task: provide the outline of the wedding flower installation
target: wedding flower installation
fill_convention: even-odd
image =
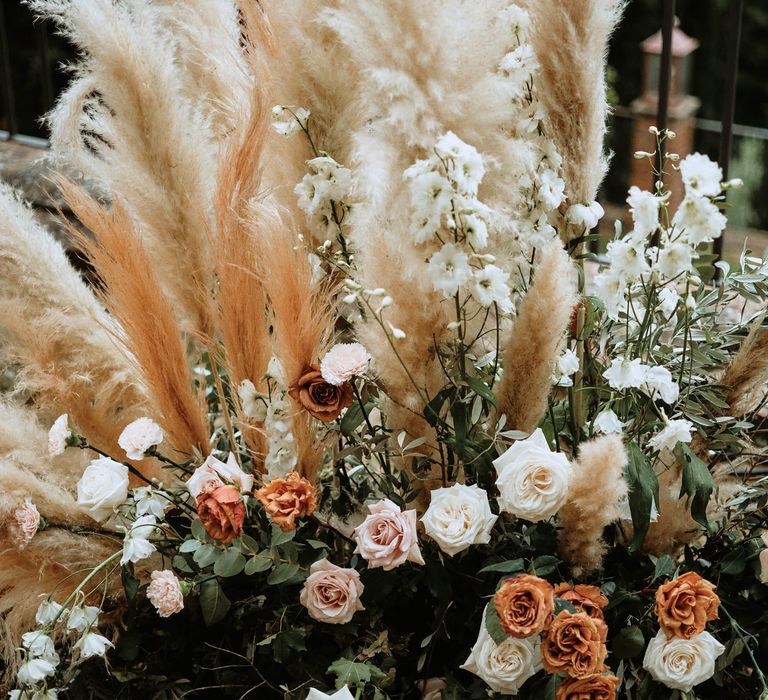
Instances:
[[[708,247],[726,227],[727,191],[735,186],[706,155],[677,156],[673,132],[654,129],[662,171],[647,152],[649,189],[632,188],[603,258],[587,250],[604,211],[594,198],[606,170],[604,52],[622,5],[617,0],[531,1],[187,0],[30,0],[81,49],[68,88],[49,117],[53,161],[62,169],[57,184],[81,225],[69,229],[88,265],[87,281],[72,267],[61,246],[8,187],[0,189],[0,349],[14,386],[0,396],[0,614],[4,688],[14,700],[86,698],[478,699],[511,696],[532,700],[767,698],[768,484],[751,473],[765,458],[768,262],[745,250],[736,267],[715,259]],[[671,206],[669,183],[679,177],[686,192],[681,205]]]

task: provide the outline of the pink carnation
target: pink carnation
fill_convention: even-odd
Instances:
[[[386,498],[377,503],[369,506],[370,513],[361,525],[355,529],[355,537],[357,544],[356,552],[368,561],[369,568],[381,567],[386,570],[390,570],[408,561],[423,565],[424,561],[420,552],[418,544],[416,511],[412,510],[403,511],[394,503]]]
[[[19,549],[25,548],[33,538],[37,532],[40,521],[40,514],[34,503],[27,497],[24,502],[18,506],[14,512],[14,520],[10,526],[11,534],[14,542]]]
[[[153,571],[151,575],[151,582],[147,589],[147,597],[156,609],[159,616],[165,618],[181,611],[184,607],[184,597],[179,580],[172,571],[167,570]]]
[[[343,343],[336,345],[328,351],[321,361],[320,367],[321,375],[325,382],[334,385],[341,385],[348,381],[355,376],[363,376],[367,370],[371,357],[365,347],[359,343]]]

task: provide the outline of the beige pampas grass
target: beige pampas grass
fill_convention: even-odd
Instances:
[[[750,412],[756,407],[765,395],[768,378],[768,328],[765,323],[764,315],[754,321],[752,328],[726,370],[720,382],[730,388],[726,400],[733,416],[740,416]]]
[[[573,576],[577,578],[598,571],[601,567],[607,544],[603,539],[603,532],[606,526],[620,518],[619,504],[627,489],[623,473],[628,458],[620,436],[606,435],[581,445],[577,461],[573,463],[573,472],[570,483],[568,503],[560,510],[559,546],[561,557],[570,563]]]
[[[552,387],[552,375],[564,336],[570,326],[573,311],[577,301],[577,281],[574,266],[558,240],[553,240],[542,252],[541,262],[535,271],[532,285],[522,302],[508,342],[504,348],[503,363],[504,371],[496,393],[499,413],[506,414],[508,428],[532,432],[546,411],[548,398]]]
[[[570,204],[592,202],[608,167],[603,143],[608,111],[604,73],[609,38],[620,18],[624,3],[620,0],[529,0],[526,4],[533,21],[532,41],[540,67],[536,81],[539,97],[548,115],[547,133],[554,141],[563,159],[563,175]]]
[[[30,395],[53,416],[66,412],[70,413],[73,423],[101,444],[110,447],[114,445],[122,425],[137,417],[146,400],[137,382],[137,375],[118,347],[109,330],[114,324],[76,271],[72,268],[62,247],[36,220],[33,213],[7,185],[0,185],[0,356],[19,367],[17,389]]]
[[[150,412],[162,426],[174,448],[185,455],[196,449],[205,455],[209,452],[206,408],[203,396],[194,390],[194,384],[174,307],[162,291],[154,265],[121,200],[115,200],[110,211],[69,181],[61,180],[60,185],[69,205],[82,223],[95,234],[95,240],[73,231],[84,250],[94,265],[105,287],[103,295],[107,308],[121,326],[114,332],[130,352],[150,401]]]

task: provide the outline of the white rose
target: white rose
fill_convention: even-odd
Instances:
[[[117,507],[123,504],[128,496],[128,467],[107,457],[103,457],[92,461],[83,474],[77,485],[77,505],[86,513],[99,522],[103,522],[109,519],[114,513]]]
[[[491,530],[498,516],[492,514],[486,492],[476,485],[469,486],[461,484],[455,484],[449,488],[440,488],[432,491],[430,505],[422,519],[426,534],[436,541],[441,550],[452,556],[474,544],[484,544],[489,542]]]
[[[241,469],[232,453],[230,453],[225,463],[210,455],[201,466],[197,468],[187,481],[187,487],[192,497],[196,499],[199,494],[222,485],[226,482],[236,484],[244,493],[252,490],[254,480],[253,475],[246,473]]]
[[[655,679],[669,688],[690,692],[693,687],[711,678],[714,673],[716,659],[724,652],[724,647],[708,632],[702,632],[688,640],[675,637],[668,639],[662,629],[648,644],[642,665]]]
[[[541,669],[540,640],[538,636],[521,639],[509,637],[498,646],[492,639],[483,621],[478,637],[467,660],[461,667],[477,675],[494,691],[506,695],[516,695],[523,683]]]
[[[572,469],[568,459],[561,453],[552,452],[541,429],[537,429],[530,437],[516,443],[493,462],[498,474],[496,484],[500,491],[499,506],[501,510],[533,522],[545,520],[557,513],[567,499],[570,479]]]
[[[118,439],[118,444],[126,453],[128,459],[135,460],[140,460],[144,458],[146,452],[152,447],[158,445],[163,442],[164,436],[163,431],[159,425],[147,417],[141,417],[127,425],[121,434]]]

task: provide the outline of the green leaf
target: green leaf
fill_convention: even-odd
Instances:
[[[283,544],[292,540],[295,535],[295,530],[292,530],[285,532],[278,526],[273,523],[272,526],[270,546],[274,547]]]
[[[433,427],[437,425],[440,420],[440,413],[443,405],[450,395],[452,388],[445,388],[437,393],[426,405],[424,411],[424,416],[428,423]]]
[[[646,456],[636,443],[629,443],[628,448],[628,463],[625,470],[625,474],[629,490],[629,503],[634,531],[633,540],[630,546],[631,550],[637,550],[641,545],[649,527],[651,513],[654,502],[658,503],[659,497],[658,479]]]
[[[277,585],[285,582],[292,578],[299,570],[299,564],[279,564],[270,574],[266,582],[271,585]]]
[[[522,558],[513,560],[509,560],[481,568],[478,573],[514,573],[523,571],[524,567],[524,562]]]
[[[224,618],[231,607],[231,603],[224,593],[219,583],[216,579],[210,579],[203,582],[200,586],[200,601],[202,613],[205,624],[209,626],[218,622]]]
[[[175,570],[186,573],[193,573],[193,570],[184,557],[179,555],[175,555],[172,561],[172,565]]]
[[[336,677],[335,685],[336,689],[340,689],[346,686],[361,687],[368,683],[374,683],[386,678],[386,674],[377,667],[367,663],[356,662],[345,658],[341,658],[333,662],[327,669],[327,673]]]
[[[195,539],[191,539],[183,542],[179,548],[179,552],[184,553],[197,551],[196,550],[200,547],[202,543]]]
[[[246,559],[237,547],[229,547],[216,561],[214,567],[214,574],[224,577],[230,577],[239,574],[243,569],[246,563]]]
[[[557,675],[551,675],[546,685],[545,690],[545,695],[543,700],[555,700],[556,696],[557,690],[562,682],[562,678]]]
[[[508,637],[508,636],[502,625],[499,617],[494,605],[491,603],[486,606],[484,616],[484,623],[489,634],[493,640],[497,645],[503,643]]]
[[[690,450],[688,446],[679,442],[673,451],[679,463],[683,468],[680,498],[686,495],[686,504],[690,507],[691,517],[709,531],[710,527],[706,512],[709,501],[715,486],[713,478],[706,464]]]
[[[670,577],[674,572],[676,567],[674,561],[670,555],[664,554],[656,560],[654,576],[652,582],[662,578]]]
[[[622,628],[616,635],[612,642],[612,647],[614,655],[618,658],[623,659],[631,658],[638,655],[644,651],[645,645],[644,637],[641,628],[635,624],[631,626]]]
[[[489,387],[480,379],[476,377],[467,377],[466,381],[475,394],[479,395],[490,403],[495,407],[497,404],[495,396]]]
[[[272,560],[269,558],[257,555],[249,558],[244,567],[244,571],[246,575],[253,575],[253,574],[265,571],[270,568],[272,564]]]
[[[200,568],[204,568],[215,562],[221,552],[217,548],[210,544],[203,544],[194,553],[193,558]]]
[[[348,436],[352,434],[364,421],[365,415],[360,404],[356,400],[347,410],[341,420],[340,427],[343,435]],[[369,413],[376,406],[372,400],[365,403],[365,413]]]
[[[204,527],[202,522],[198,519],[192,521],[191,527],[191,531],[194,538],[200,541],[205,541],[207,538],[207,534]]]
[[[554,603],[554,614],[555,618],[561,611],[565,610],[570,613],[574,614],[578,612],[574,605],[573,605],[568,601],[561,598],[555,598]]]
[[[133,575],[132,566],[124,565],[121,570],[121,577],[127,601],[131,602],[134,598],[140,586],[139,580]]]
[[[553,572],[561,562],[561,560],[551,555],[543,555],[536,558],[532,561],[531,568],[532,572],[539,576],[544,576]]]
[[[245,552],[250,552],[257,553],[260,549],[259,543],[252,537],[248,535],[243,534],[240,539],[241,549]]]

